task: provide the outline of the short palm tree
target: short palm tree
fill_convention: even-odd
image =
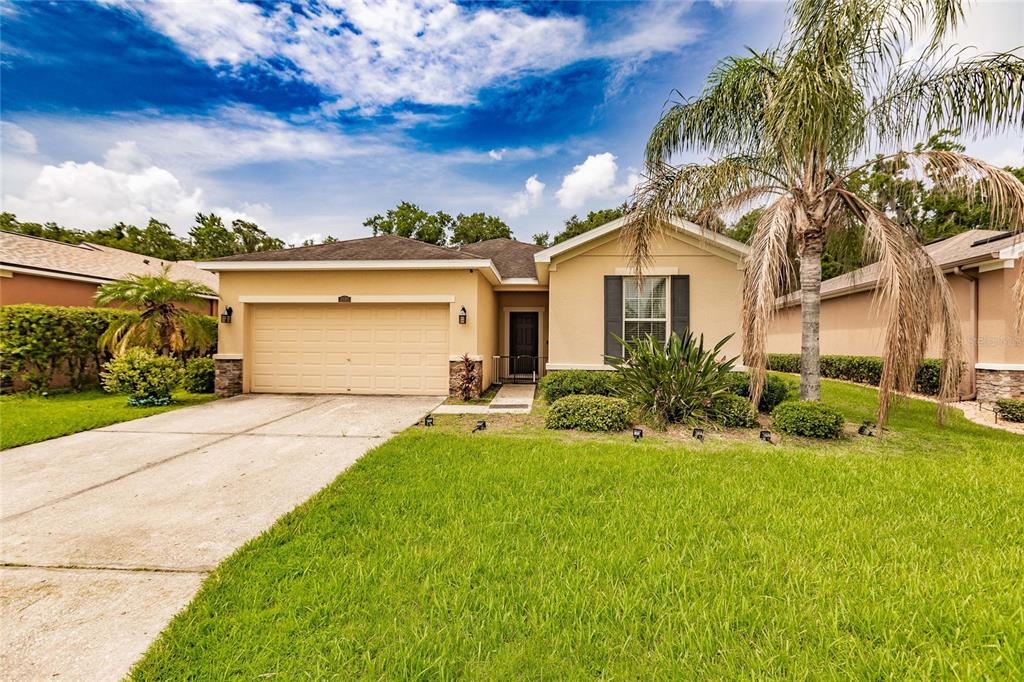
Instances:
[[[976,134],[1024,126],[1024,61],[1016,54],[995,54],[968,60],[939,47],[942,38],[963,19],[963,0],[791,0],[787,41],[772,49],[722,61],[711,74],[701,95],[675,104],[664,113],[651,134],[646,149],[646,181],[637,189],[622,237],[638,274],[651,261],[652,245],[666,216],[684,215],[711,229],[720,215],[759,203],[766,205],[753,235],[744,277],[743,358],[751,370],[751,397],[756,405],[766,376],[766,336],[779,298],[793,282],[789,253],[798,255],[802,329],[800,399],[820,399],[819,334],[821,255],[826,236],[862,225],[865,252],[878,262],[880,277],[876,297],[887,311],[878,421],[885,422],[892,393],[910,390],[929,335],[940,334],[945,360],[940,392],[943,402],[955,395],[961,375],[962,342],[956,309],[944,276],[907,227],[847,185],[848,178],[858,169],[879,162],[872,153],[943,190],[988,202],[996,220],[1024,227],[1024,185],[1008,172],[963,154],[947,151],[894,151],[945,127]],[[671,165],[672,156],[681,152],[705,153],[717,158],[708,163]],[[907,46],[916,41],[927,44],[913,60],[906,59]],[[1024,279],[1017,285],[1017,298],[1024,311]]]
[[[120,304],[140,310],[140,317],[120,320],[111,324],[100,338],[100,345],[118,356],[133,345],[158,349],[162,355],[180,354],[192,348],[203,353],[213,344],[213,336],[201,316],[185,306],[204,303],[202,297],[216,294],[204,285],[188,280],[173,280],[169,278],[169,268],[165,267],[161,275],[148,275],[130,274],[125,279],[102,285],[94,296],[98,305]]]

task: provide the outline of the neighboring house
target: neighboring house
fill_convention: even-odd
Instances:
[[[1014,238],[1010,232],[971,230],[924,247],[945,273],[958,307],[968,369],[961,392],[963,398],[989,402],[1001,397],[1024,396],[1024,328],[1018,329],[1012,292],[1021,266],[1024,243]],[[875,306],[873,299],[878,276],[877,264],[822,282],[821,329],[820,333],[822,354],[877,356],[882,354],[886,311]],[[799,293],[780,299],[781,306],[769,334],[769,351],[779,353],[799,353],[801,332]],[[925,357],[940,357],[941,345],[933,339],[926,350]]]
[[[198,268],[190,261],[167,261],[110,247],[88,243],[72,244],[0,230],[0,305],[27,303],[66,306],[92,306],[97,288],[103,284],[124,278],[128,274],[160,274],[165,265],[170,265],[170,277],[175,280],[191,280],[205,285],[216,292],[218,287],[217,275]],[[218,298],[210,296],[202,311],[207,314],[217,315]]]
[[[549,369],[608,369],[604,355],[622,352],[614,337],[651,333],[661,338],[690,329],[703,334],[710,344],[739,331],[744,244],[678,220],[666,225],[641,287],[631,275],[619,239],[620,219],[547,249],[502,238],[451,249],[390,235],[276,251],[237,255],[198,265],[219,274],[223,313],[232,312],[230,322],[220,323],[216,386],[222,395],[240,392],[415,394],[448,394],[451,378],[466,353],[480,367],[480,390],[498,381],[533,381]],[[740,354],[738,335],[725,347],[730,357]]]

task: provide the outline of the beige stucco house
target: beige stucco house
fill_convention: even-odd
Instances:
[[[200,264],[202,268],[218,273],[222,313],[231,312],[230,321],[220,323],[217,363],[218,393],[259,392],[441,395],[448,393],[452,374],[465,354],[481,368],[481,389],[499,381],[533,381],[547,371],[572,368],[606,369],[605,355],[621,352],[613,337],[648,333],[662,336],[691,329],[714,341],[738,332],[743,261],[747,246],[721,235],[703,233],[696,225],[683,221],[667,222],[641,286],[632,276],[618,238],[622,223],[620,219],[547,249],[502,238],[450,249],[390,235],[306,247],[239,255]],[[725,348],[730,355],[740,355],[738,335]]]
[[[957,304],[966,353],[967,371],[961,390],[961,397],[987,402],[1003,397],[1024,396],[1024,328],[1018,328],[1012,292],[1024,257],[1024,244],[1009,232],[986,230],[971,230],[924,247],[945,273]],[[820,337],[822,354],[876,356],[882,353],[887,310],[873,304],[878,278],[878,266],[871,265],[823,282]],[[769,333],[769,352],[799,354],[801,326],[798,293],[780,299],[780,307]],[[940,357],[940,348],[934,338],[925,351],[926,357]]]

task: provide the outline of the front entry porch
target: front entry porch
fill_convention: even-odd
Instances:
[[[500,353],[493,357],[494,367],[494,383],[505,384],[535,384],[546,372],[545,368],[547,357],[547,292],[500,292],[499,297],[499,325],[498,336]]]

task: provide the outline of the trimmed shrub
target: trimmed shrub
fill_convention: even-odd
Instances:
[[[631,425],[628,416],[628,405],[625,400],[608,396],[592,395],[570,395],[553,401],[546,417],[546,427],[550,429],[576,429],[584,431],[622,431]]]
[[[786,400],[791,395],[791,388],[784,378],[767,374],[758,407],[760,412],[769,413],[779,404]],[[730,393],[748,398],[750,397],[749,386],[749,374],[745,372],[731,372],[727,379],[727,388]]]
[[[630,341],[618,339],[623,345],[625,359],[609,357],[607,361],[617,369],[619,394],[639,413],[641,420],[659,428],[671,423],[691,423],[709,421],[713,418],[712,402],[715,397],[727,392],[726,381],[737,358],[723,359],[719,352],[732,335],[725,337],[712,348],[705,348],[703,334],[698,338],[691,332],[681,337],[674,333],[664,343],[650,335]]]
[[[756,414],[748,399],[734,393],[725,393],[715,397],[713,401],[714,420],[725,427],[752,427],[758,425]]]
[[[867,356],[825,355],[820,357],[821,377],[836,379],[877,386],[880,382],[884,362],[881,357]],[[937,395],[939,391],[942,361],[937,359],[924,359],[921,364],[916,375],[914,390],[919,393],[927,395]],[[796,354],[768,354],[768,368],[775,371],[794,373],[800,373],[800,356]]]
[[[1014,399],[1000,399],[996,401],[996,410],[1000,418],[1010,422],[1020,423],[1024,423],[1024,400]]]
[[[198,357],[187,360],[182,373],[181,388],[191,393],[213,393],[215,385],[215,363],[213,359],[208,357]]]
[[[571,370],[561,370],[548,374],[539,381],[539,389],[545,400],[550,403],[569,395],[595,395],[612,396],[616,395],[616,373],[605,371]]]
[[[836,439],[842,436],[845,420],[841,413],[833,407],[817,402],[801,402],[792,401],[779,404],[772,413],[773,424],[776,429],[782,432],[800,436],[823,439]]]
[[[943,364],[941,360],[933,359],[925,359],[918,370],[915,380],[915,391],[921,394],[928,395],[938,395],[941,385],[941,372]]]
[[[153,351],[143,348],[130,348],[122,355],[107,363],[101,376],[105,390],[111,393],[119,393],[129,395],[129,405],[162,405],[171,403],[171,393],[179,384],[181,377],[181,367],[178,361],[169,357],[156,355]]]

